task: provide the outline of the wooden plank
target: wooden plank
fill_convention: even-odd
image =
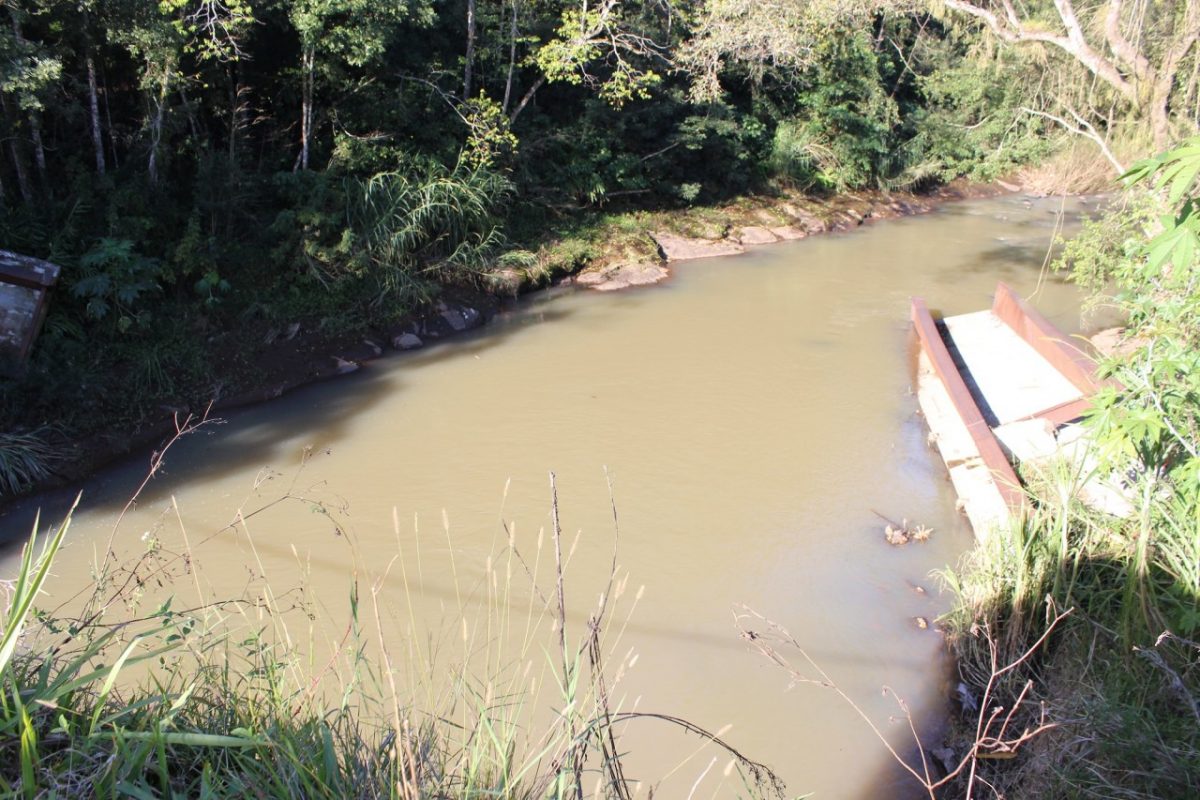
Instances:
[[[999,281],[996,289],[992,312],[1032,347],[1085,395],[1090,395],[1104,384],[1095,377],[1095,364],[1092,358],[1078,346],[1070,342],[1068,337],[1004,283]]]
[[[1025,501],[1020,482],[994,434],[986,422],[957,368],[923,299],[914,297],[911,302],[911,318],[922,349],[948,393],[951,401],[972,439],[979,455],[1005,501],[1013,509],[1024,509]]]
[[[41,289],[55,285],[61,268],[53,263],[0,249],[0,281],[30,288]]]

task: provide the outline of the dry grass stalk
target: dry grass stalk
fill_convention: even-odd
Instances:
[[[920,770],[913,766],[896,749],[862,707],[847,694],[786,629],[745,605],[735,615],[735,621],[744,639],[759,653],[787,673],[793,684],[812,684],[833,691],[862,719],[896,762],[921,785],[931,799],[935,800],[939,791],[951,785],[965,774],[964,799],[971,800],[975,795],[980,780],[976,768],[980,759],[1005,759],[1014,757],[1021,746],[1057,726],[1046,721],[1045,708],[1040,708],[1033,726],[1025,725],[1018,734],[1013,730],[1014,722],[1024,716],[1032,681],[1027,681],[1009,709],[994,703],[994,695],[1001,678],[1027,664],[1071,610],[1057,614],[1049,623],[1044,633],[1028,649],[1006,664],[1000,664],[999,648],[987,626],[976,627],[974,633],[986,641],[991,657],[991,672],[978,705],[974,742],[953,768],[940,778],[935,778],[907,704],[887,686],[883,690],[894,699],[904,716],[921,759]],[[818,677],[810,677],[791,663],[780,647],[797,652],[803,661]],[[763,627],[759,631],[746,626],[747,622],[756,622]]]

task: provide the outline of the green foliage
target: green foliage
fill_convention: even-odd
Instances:
[[[28,432],[9,432],[0,434],[0,497],[16,495],[49,476],[52,465],[56,459],[53,447],[47,442],[49,431],[48,427]]]
[[[1150,186],[1164,211],[1144,229],[1154,233],[1124,238],[1107,261],[1084,260],[1080,280],[1090,285],[1111,284],[1116,291],[1115,301],[1128,316],[1128,353],[1107,362],[1104,367],[1122,386],[1099,395],[1091,421],[1106,452],[1116,465],[1131,458],[1147,480],[1171,495],[1182,511],[1200,507],[1200,289],[1196,289],[1200,263],[1200,220],[1193,191],[1200,168],[1200,137],[1168,152],[1137,164],[1124,176],[1132,187]],[[1113,238],[1129,231],[1130,222],[1110,222]]]
[[[376,174],[366,181],[353,181],[348,191],[348,223],[353,236],[346,240],[346,247],[354,254],[352,265],[379,288],[379,298],[403,297],[419,290],[422,283],[435,276],[445,280],[462,280],[480,274],[504,241],[499,228],[499,216],[511,192],[511,183],[494,172],[460,161],[452,170],[435,163],[414,164],[407,169]]]
[[[1044,120],[1023,110],[1024,106],[1036,103],[1030,93],[1036,89],[1043,67],[1036,58],[1022,52],[981,48],[983,52],[972,52],[971,42],[952,32],[944,39],[930,37],[923,40],[914,55],[923,61],[919,85],[925,100],[913,123],[923,158],[936,165],[939,177],[947,180],[963,175],[989,181],[1044,158],[1055,147]]]
[[[475,168],[494,169],[511,164],[518,147],[517,137],[511,131],[508,119],[499,103],[482,93],[468,102],[465,116],[469,132],[463,156],[468,165]]]
[[[825,154],[817,163],[816,180],[822,187],[839,191],[869,185],[879,172],[883,159],[894,146],[893,131],[899,120],[897,107],[881,86],[877,57],[870,37],[864,30],[827,39],[821,42],[815,55],[816,63],[807,81],[813,87],[800,96],[799,109],[809,147]]]
[[[563,82],[573,85],[585,84],[597,88],[600,96],[617,108],[634,99],[649,99],[652,89],[663,81],[661,75],[646,63],[658,54],[658,48],[649,36],[633,27],[622,4],[606,0],[589,7],[585,4],[580,9],[569,5],[563,9],[555,35],[539,47],[531,58],[549,82]]]
[[[80,259],[81,274],[73,283],[71,291],[74,296],[85,301],[87,315],[94,320],[111,320],[120,332],[125,333],[136,324],[145,325],[149,320],[149,313],[145,308],[146,299],[161,292],[159,280],[161,273],[160,262],[135,252],[133,242],[127,239],[103,238]]]

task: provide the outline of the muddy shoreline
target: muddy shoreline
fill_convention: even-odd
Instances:
[[[69,485],[132,453],[160,448],[175,435],[181,424],[275,399],[295,389],[357,371],[364,364],[384,356],[390,350],[405,351],[448,340],[486,325],[495,315],[522,294],[566,284],[603,291],[624,290],[668,280],[674,263],[712,256],[735,254],[750,248],[822,234],[844,232],[872,222],[927,213],[948,202],[997,196],[1019,190],[1008,184],[955,182],[923,194],[868,192],[853,192],[822,200],[798,195],[747,197],[725,206],[654,213],[647,232],[632,249],[627,242],[606,248],[586,264],[560,271],[535,270],[494,272],[487,289],[447,287],[438,301],[390,326],[374,328],[365,335],[326,335],[315,323],[302,320],[280,328],[232,332],[212,337],[211,358],[246,369],[228,385],[217,385],[209,403],[196,407],[160,406],[162,416],[60,444],[52,473],[19,495],[0,498],[0,508],[20,497]]]

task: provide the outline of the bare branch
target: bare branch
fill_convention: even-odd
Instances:
[[[1071,133],[1082,136],[1091,140],[1098,146],[1105,157],[1114,168],[1118,174],[1125,172],[1125,167],[1110,149],[1105,139],[1099,133],[1093,125],[1080,115],[1072,110],[1067,109],[1075,119],[1077,124],[1073,124],[1064,118],[1050,113],[1027,107],[1021,107],[1022,112],[1048,119],[1058,124]]]
[[[984,22],[993,33],[1003,40],[1010,43],[1039,42],[1054,45],[1071,56],[1079,63],[1114,89],[1133,105],[1138,103],[1138,94],[1134,85],[1127,80],[1115,64],[1093,48],[1086,40],[1070,0],[1055,0],[1055,6],[1067,31],[1066,36],[1037,29],[1020,20],[1015,9],[1005,0],[1006,15],[1004,21],[991,11],[968,0],[943,0],[946,7],[974,17]]]

